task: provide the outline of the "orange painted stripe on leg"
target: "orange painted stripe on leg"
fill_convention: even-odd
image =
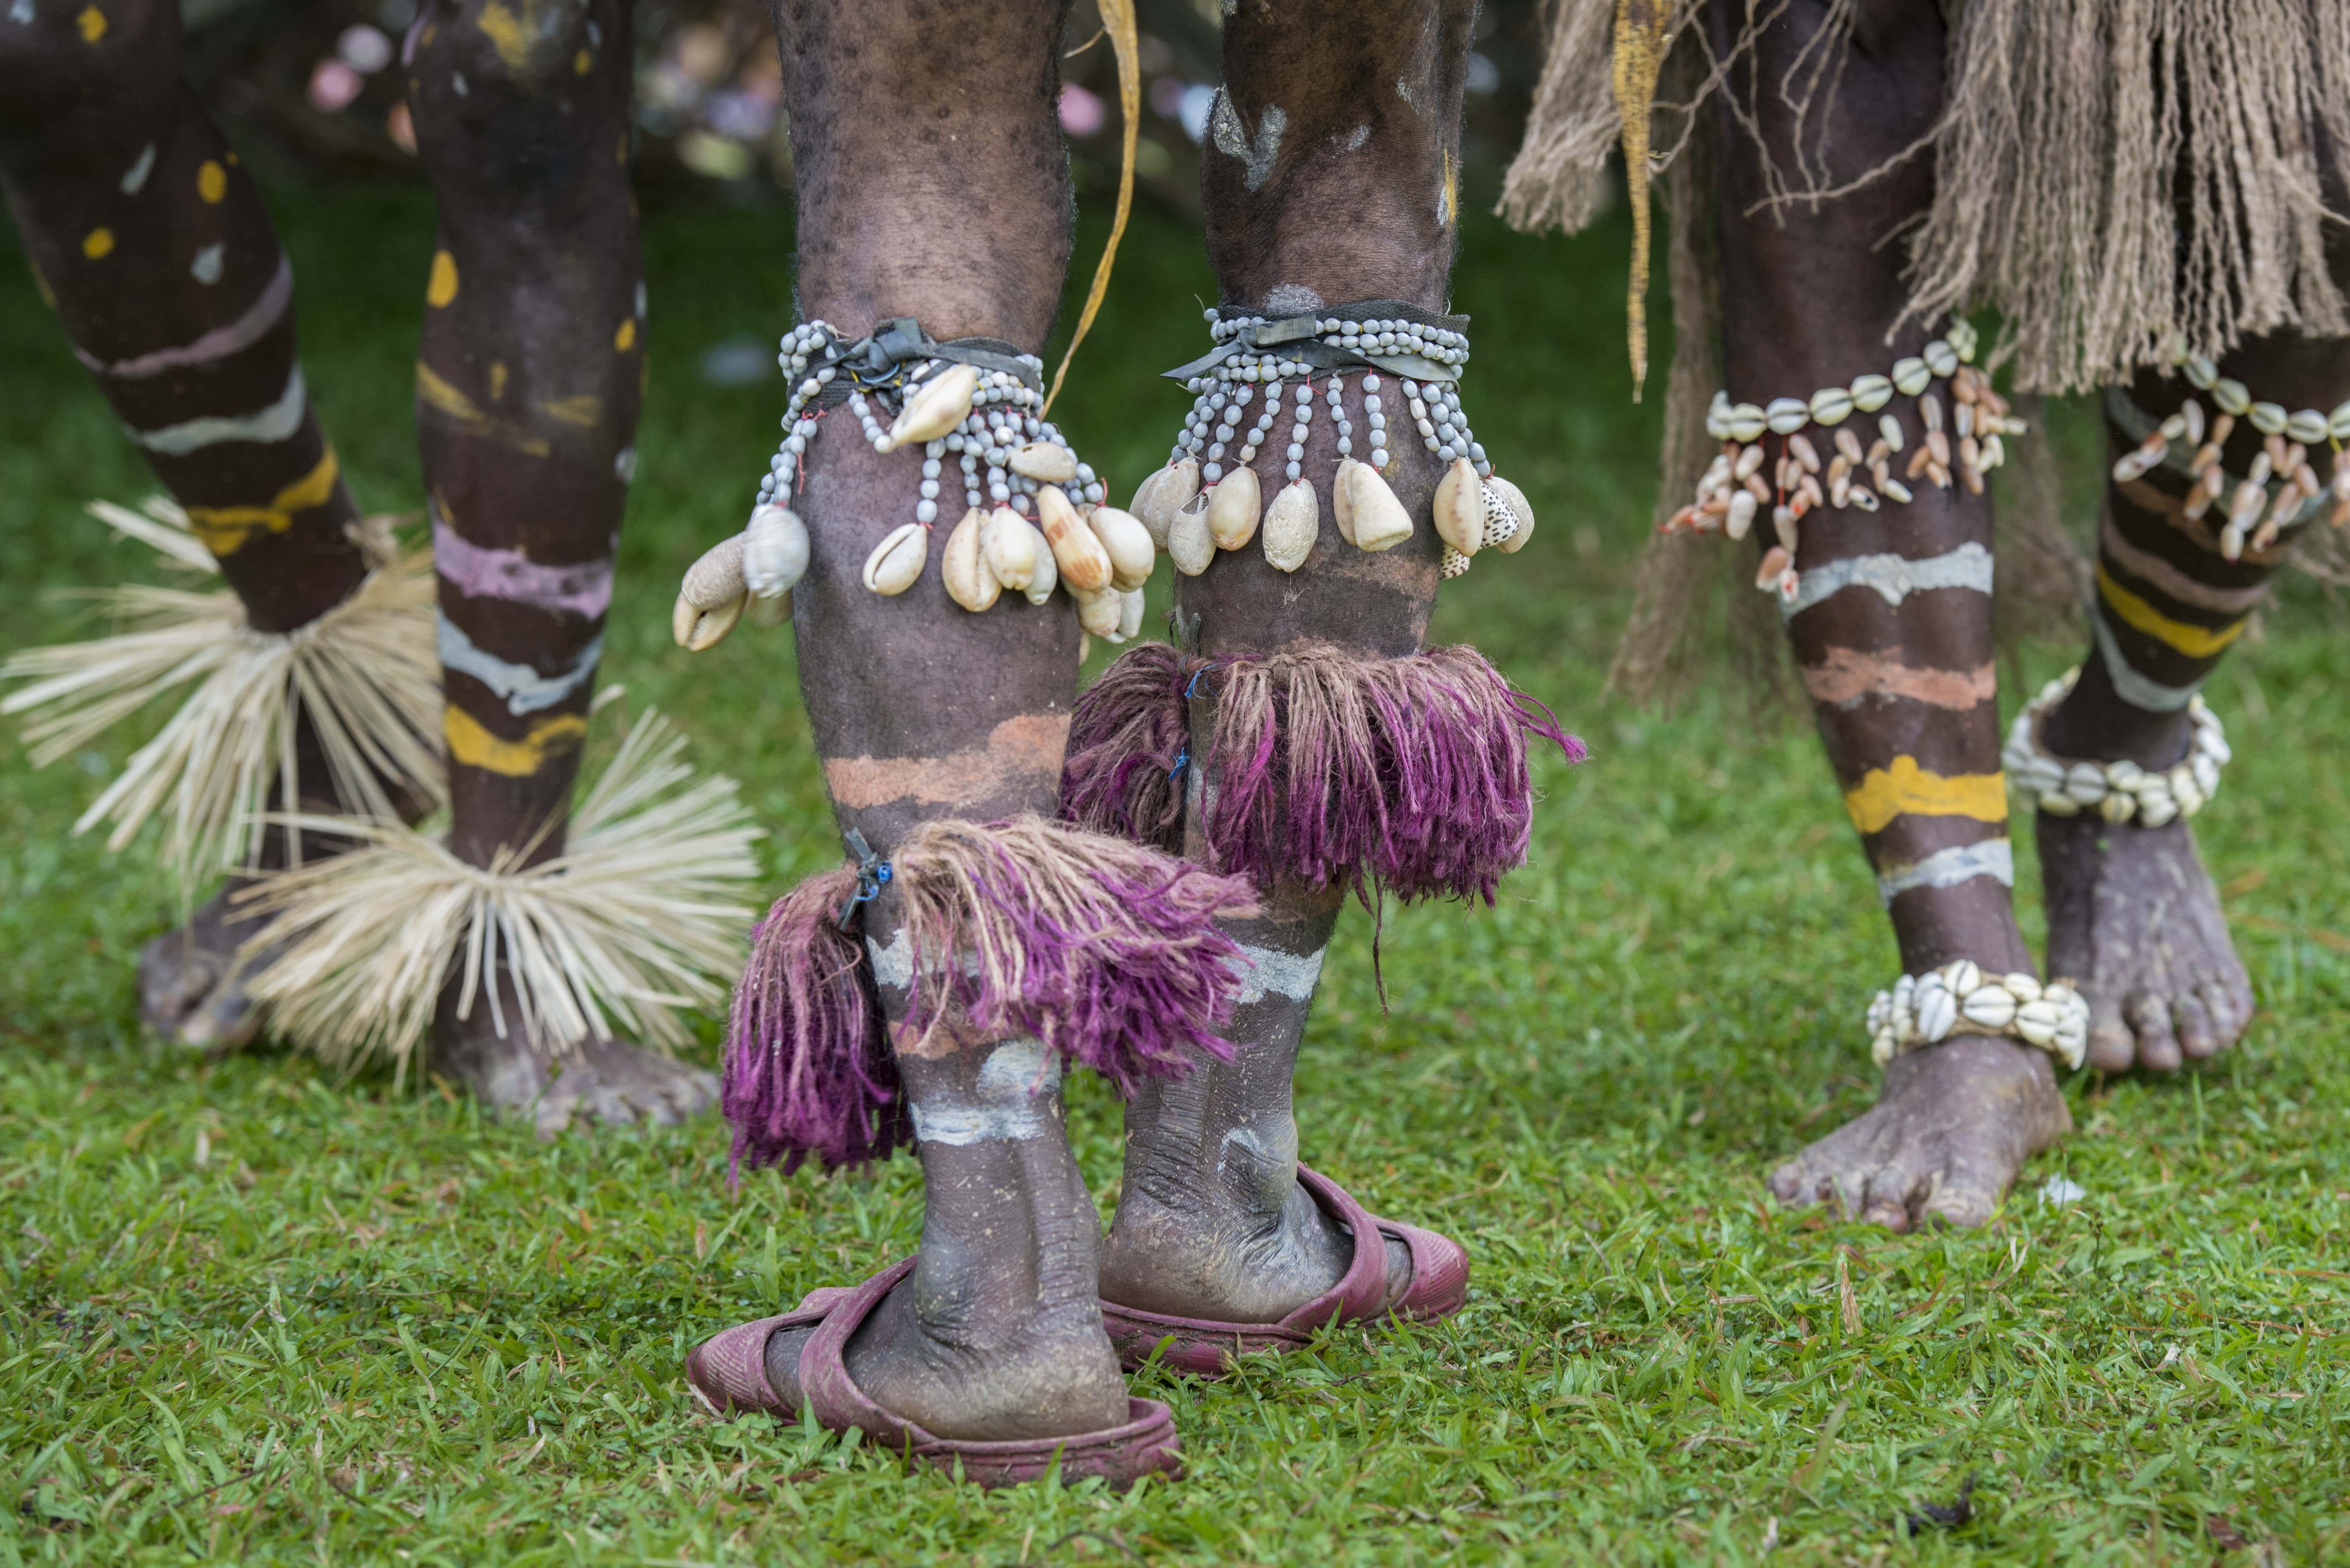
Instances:
[[[1990,661],[1971,670],[1914,667],[1903,662],[1899,647],[1873,651],[1830,646],[1818,664],[1805,665],[1800,672],[1807,692],[1814,701],[1833,706],[1849,705],[1869,696],[1908,699],[1935,707],[1954,710],[1970,710],[1995,697],[1995,668]]]
[[[2007,817],[2007,793],[2002,773],[1943,775],[1922,769],[1913,757],[1901,754],[1886,769],[1870,769],[1845,796],[1846,808],[1858,832],[1877,834],[1900,815],[1956,815],[1985,822],[2004,822]]]

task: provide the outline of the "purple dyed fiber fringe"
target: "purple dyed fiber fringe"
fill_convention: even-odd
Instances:
[[[1234,1047],[1217,1033],[1230,1019],[1243,962],[1239,947],[1215,922],[1256,914],[1256,892],[1243,878],[1219,875],[1150,848],[1032,817],[983,828],[954,823],[931,825],[922,836],[951,855],[954,906],[943,920],[911,914],[916,979],[909,1028],[943,1027],[983,1040],[1028,1035],[1102,1075],[1127,1096],[1145,1078],[1180,1076],[1204,1054],[1229,1061]],[[925,881],[949,878],[918,861],[912,875]],[[919,912],[919,893],[903,900]]]
[[[1204,829],[1214,865],[1264,885],[1278,874],[1313,885],[1373,886],[1405,899],[1444,895],[1492,901],[1501,877],[1523,863],[1530,839],[1532,794],[1525,738],[1548,740],[1572,763],[1587,754],[1544,705],[1519,692],[1475,649],[1456,646],[1397,659],[1356,658],[1327,648],[1261,659],[1196,659],[1159,643],[1129,651],[1078,700],[1062,789],[1062,815],[1087,826],[1159,839],[1181,821],[1183,779],[1169,777],[1186,742],[1184,688],[1204,668],[1218,697],[1216,723],[1204,757],[1193,753],[1186,766],[1207,766],[1212,784]]]
[[[862,937],[838,929],[837,912],[856,888],[856,871],[850,867],[813,876],[775,903],[753,934],[749,961],[733,997],[723,1075],[722,1109],[733,1132],[730,1179],[746,1164],[755,1168],[781,1162],[788,1174],[812,1154],[830,1168],[885,1158],[912,1136],[898,1076],[868,975]]]
[[[1228,1061],[1233,1047],[1217,1033],[1230,1021],[1242,961],[1238,946],[1214,921],[1256,911],[1250,884],[1124,841],[1029,817],[989,826],[955,822],[925,824],[893,851],[897,900],[911,940],[914,978],[905,1030],[976,1042],[1029,1035],[1101,1074],[1127,1094],[1143,1078],[1180,1076],[1203,1054]],[[734,1165],[795,1167],[811,1155],[832,1168],[886,1157],[911,1133],[861,937],[839,931],[835,919],[856,885],[852,868],[814,877],[775,906],[757,931],[730,1019],[722,1106],[734,1131]]]

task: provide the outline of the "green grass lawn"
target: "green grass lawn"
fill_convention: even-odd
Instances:
[[[1335,946],[1301,1073],[1303,1148],[1375,1208],[1461,1234],[1476,1260],[1470,1307],[1439,1328],[1332,1334],[1310,1357],[1254,1363],[1222,1386],[1148,1375],[1137,1386],[1175,1405],[1191,1473],[1118,1497],[1091,1485],[981,1494],[811,1429],[709,1419],[681,1381],[684,1352],[708,1333],[901,1257],[918,1235],[919,1173],[909,1159],[856,1177],[758,1175],[730,1199],[719,1123],[537,1142],[447,1095],[265,1050],[206,1068],[140,1038],[131,964],[173,903],[151,865],[67,832],[131,739],[40,774],[0,742],[0,1562],[2340,1562],[2350,1556],[2350,856],[2345,617],[2304,582],[2212,686],[2239,758],[2203,835],[2264,1007],[2240,1049],[2178,1083],[2070,1083],[2077,1136],[2032,1167],[2002,1217],[1982,1232],[1901,1238],[1774,1210],[1760,1187],[1767,1165],[1869,1104],[1875,1083],[1857,1015],[1898,961],[1813,738],[1729,682],[1659,718],[1602,701],[1602,677],[1648,515],[1655,417],[1630,405],[1621,348],[1623,233],[1534,241],[1472,223],[1456,295],[1481,327],[1470,393],[1481,433],[1544,518],[1533,549],[1447,587],[1437,636],[1477,642],[1591,742],[1589,765],[1544,770],[1534,858],[1496,909],[1388,911],[1382,1010],[1359,914]],[[770,339],[791,321],[786,213],[657,206],[647,214],[653,375],[606,673],[683,722],[704,764],[737,776],[764,825],[771,892],[837,856],[798,702],[788,632],[750,629],[689,660],[665,629],[678,573],[738,522],[775,431],[779,389],[702,385],[701,352],[736,334]],[[17,266],[0,265],[0,648],[65,637],[74,611],[40,591],[148,571],[77,507],[151,484]],[[283,194],[311,385],[365,504],[418,504],[408,379],[431,210],[413,192]],[[1194,234],[1145,212],[1063,407],[1078,446],[1126,487],[1162,459],[1183,395],[1151,374],[1197,353],[1211,282]],[[1118,1106],[1090,1080],[1070,1096],[1079,1159],[1107,1208],[1118,1177]],[[1973,1521],[1908,1535],[1902,1521],[1972,1478]],[[2041,648],[2006,682],[2010,706],[2070,655]],[[2087,1191],[2069,1208],[2038,1196],[2060,1174]]]

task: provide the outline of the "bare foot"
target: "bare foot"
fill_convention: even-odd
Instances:
[[[878,1304],[844,1349],[844,1364],[858,1387],[885,1409],[940,1437],[967,1439],[1010,1439],[1100,1431],[1128,1420],[1127,1386],[1096,1308],[1087,1312],[1045,1314],[1010,1301],[952,1312],[941,1324],[922,1321],[917,1276],[910,1277]],[[797,1373],[799,1356],[815,1328],[781,1329],[770,1335],[764,1356],[768,1381],[785,1402],[796,1407],[802,1400]],[[1010,1321],[1032,1318],[1006,1332]],[[984,1337],[971,1332],[984,1322]]]
[[[2255,1006],[2249,978],[2230,940],[2216,888],[2200,862],[2191,831],[2183,820],[2151,828],[2133,824],[2116,826],[2087,815],[2068,819],[2041,813],[2037,829],[2049,930],[2048,971],[2077,982],[2093,1008],[2086,1060],[2103,1072],[2120,1073],[2137,1065],[2158,1073],[2175,1073],[2185,1060],[2204,1060],[2233,1045],[2248,1024]]]
[[[1097,1293],[1098,1219],[1065,1139],[1056,1081],[1040,1096],[1055,1126],[1046,1136],[921,1145],[926,1193],[923,1238],[915,1272],[877,1305],[844,1349],[845,1366],[858,1388],[884,1408],[941,1437],[972,1439],[1041,1438],[1107,1429],[1128,1420],[1127,1389],[1104,1325]],[[935,1060],[901,1057],[909,1093],[918,1106],[972,1097],[979,1084],[980,1052]],[[764,1356],[769,1382],[787,1404],[800,1403],[797,1361],[813,1328],[771,1334]]]
[[[486,1001],[477,998],[470,1018],[456,1019],[453,985],[443,1000],[435,1025],[432,1052],[434,1068],[452,1072],[493,1111],[527,1113],[543,1140],[559,1137],[578,1115],[610,1126],[647,1119],[658,1125],[672,1124],[715,1106],[720,1092],[715,1075],[657,1053],[607,1039],[585,1040],[558,1052],[525,1036],[511,993],[503,1001],[507,1033],[499,1035]]]
[[[1270,1168],[1242,1170],[1260,1164],[1237,1140],[1226,1142],[1220,1168],[1131,1171],[1104,1246],[1100,1273],[1102,1300],[1164,1315],[1242,1324],[1274,1323],[1336,1286],[1353,1261],[1356,1241],[1296,1181],[1290,1159],[1269,1161]],[[1407,1244],[1383,1233],[1387,1282],[1381,1312],[1402,1299],[1412,1283],[1413,1265]]]
[[[219,1057],[247,1044],[259,1030],[260,1013],[246,993],[244,981],[251,968],[236,962],[237,949],[261,927],[259,921],[238,918],[232,909],[232,896],[250,883],[232,877],[210,900],[196,909],[185,924],[151,940],[141,952],[138,969],[140,1021],[168,1042]]]
[[[2027,1160],[2073,1127],[2048,1054],[2012,1040],[1962,1034],[1927,1049],[1896,1056],[1887,1068],[1878,1103],[1860,1116],[1814,1144],[1773,1172],[1768,1185],[1783,1203],[1825,1203],[1842,1214],[1900,1232],[1930,1220],[1970,1228],[1985,1223]]]

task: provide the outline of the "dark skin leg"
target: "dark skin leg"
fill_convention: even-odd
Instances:
[[[1072,244],[1066,161],[1054,109],[1061,5],[1030,0],[957,14],[951,26],[911,1],[792,0],[778,16],[798,188],[801,311],[858,334],[887,317],[913,315],[933,337],[989,336],[1040,351]],[[1011,596],[983,616],[962,612],[946,597],[938,571],[946,527],[935,529],[927,570],[907,593],[884,598],[861,587],[861,566],[873,545],[910,515],[921,469],[916,452],[873,453],[850,419],[827,419],[793,504],[813,534],[813,565],[792,596],[803,689],[837,815],[884,856],[920,822],[1053,812],[1074,695],[1079,628],[1065,595],[1037,607]],[[1003,1438],[1095,1431],[1126,1420],[1125,1390],[1097,1307],[1097,1223],[1060,1124],[1056,1092],[1010,1099],[1029,1120],[966,1143],[924,1138],[925,1217],[920,1266],[874,1313],[846,1350],[849,1376],[880,1405],[942,1437]],[[900,1040],[899,1064],[917,1117],[943,1118],[988,1094],[988,1065],[1016,1044]],[[795,1398],[804,1331],[773,1335],[765,1364],[778,1392]],[[868,943],[887,951],[898,925],[887,891],[864,914]],[[902,1017],[905,996],[885,983],[884,1012]]]
[[[421,154],[439,201],[439,227],[417,371],[419,426],[439,575],[454,852],[474,865],[536,865],[560,854],[595,680],[640,396],[644,346],[643,296],[627,161],[631,22],[627,0],[599,0],[577,8],[445,1],[428,5],[410,36],[406,67]],[[542,1133],[551,1137],[580,1111],[607,1121],[673,1120],[714,1103],[712,1075],[618,1042],[533,1040],[511,1024],[502,1036],[486,1004],[458,1019],[453,984],[435,1025],[434,1062],[497,1107],[533,1107]]]
[[[2051,970],[2080,977],[2092,1003],[2089,1063],[2109,1073],[2137,1066],[2166,1074],[2232,1046],[2251,1020],[2255,1003],[2248,977],[2230,941],[2219,897],[2185,819],[2155,828],[2040,815],[2037,828],[2049,920]],[[2226,497],[2197,522],[2185,518],[2181,504],[2191,481],[2160,467],[2131,483],[2109,483],[2098,563],[2131,608],[2101,586],[2096,614],[2109,640],[2094,639],[2074,690],[2049,717],[2043,739],[2055,755],[2169,768],[2187,755],[2189,722],[2173,693],[2201,684],[2226,654],[2207,645],[2250,616],[2292,538],[2230,563],[2217,547]],[[2220,373],[2289,408],[2330,410],[2350,393],[2350,355],[2343,343],[2280,335],[2251,341],[2220,363]],[[2181,378],[2143,375],[2131,389],[2133,400],[2158,419],[2173,412],[2192,390]],[[2239,477],[2248,471],[2263,438],[2241,421],[2224,449],[2223,466]],[[2112,431],[2115,458],[2136,442]],[[2313,457],[2322,479],[2332,477],[2327,453]],[[2110,649],[2126,666],[2118,680],[2107,662]],[[2199,393],[2208,416],[2217,408]]]
[[[348,531],[359,514],[298,380],[291,275],[254,182],[179,75],[180,22],[176,5],[125,0],[80,12],[52,5],[0,26],[0,185],[33,268],[74,346],[161,480],[183,507],[257,629],[283,632],[301,626],[348,597],[366,574],[365,559]],[[164,1036],[219,1051],[244,1043],[256,1025],[233,959],[253,925],[232,915],[234,878],[183,926],[150,945],[140,961],[142,1016]],[[338,811],[324,768],[305,753],[306,806]],[[283,865],[287,846],[273,838],[259,857],[265,867]],[[305,843],[305,855],[329,853],[332,845]]]
[[[1227,304],[1273,316],[1381,297],[1445,310],[1457,234],[1454,182],[1472,5],[1447,0],[1381,0],[1367,6],[1315,2],[1304,8],[1245,4],[1225,22],[1226,88],[1203,156],[1209,244]],[[1263,890],[1263,918],[1227,924],[1259,965],[1231,1035],[1241,1050],[1232,1064],[1204,1063],[1180,1083],[1147,1085],[1128,1108],[1124,1185],[1102,1262],[1104,1298],[1149,1311],[1233,1322],[1272,1322],[1332,1287],[1348,1264],[1354,1243],[1298,1186],[1290,1078],[1320,962],[1345,897],[1341,889],[1283,884]],[[1436,590],[1439,544],[1430,519],[1441,465],[1413,439],[1397,439],[1385,476],[1416,521],[1415,536],[1385,554],[1359,552],[1338,535],[1330,506],[1336,431],[1319,380],[1303,472],[1315,483],[1322,522],[1314,554],[1296,574],[1279,573],[1254,546],[1220,555],[1201,577],[1176,577],[1179,608],[1200,618],[1201,649],[1209,659],[1326,642],[1373,659],[1419,651]],[[1213,673],[1193,690],[1194,753],[1204,751],[1214,711]],[[1279,439],[1260,451],[1253,466],[1267,498],[1287,481]],[[1409,1251],[1387,1243],[1390,1300],[1410,1285]],[[1347,407],[1358,432],[1366,429],[1359,374],[1347,377]],[[1188,854],[1206,858],[1196,809],[1187,821]],[[1401,389],[1385,377],[1384,407],[1402,409]]]
[[[1965,587],[1909,593],[1896,606],[1864,586],[1848,586],[1794,616],[1789,628],[1829,757],[1879,879],[1897,888],[1931,855],[2004,838],[1990,595]],[[1931,333],[1914,328],[1886,341],[1904,302],[1899,246],[1885,242],[1930,200],[1931,168],[1914,161],[1856,193],[1816,206],[1751,212],[1764,191],[1755,149],[1723,113],[1721,209],[1727,389],[1739,401],[1805,395],[1916,353]],[[1876,1106],[1774,1171],[1769,1184],[1783,1201],[1830,1201],[1849,1215],[1899,1231],[1929,1220],[1976,1225],[1988,1218],[2026,1159],[2070,1126],[2048,1055],[2016,1041],[1964,1036],[1892,1061]],[[1863,5],[1831,127],[1829,166],[1851,173],[1876,165],[1914,139],[1939,112],[1944,36],[1935,6],[1888,1]],[[1870,513],[1821,508],[1801,520],[1797,569],[1807,574],[1853,557],[1885,553],[1919,560],[1991,541],[1988,500],[1918,479],[1914,502]],[[1888,904],[1905,971],[1916,974],[1963,956],[1993,973],[2032,971],[2006,884],[1991,875],[1897,890]],[[1755,105],[1783,161],[1791,161],[1794,130],[1775,98],[1777,83],[1827,7],[1799,2],[1769,26],[1731,91]],[[1916,399],[1891,402],[1912,450],[1922,437]],[[1742,20],[1742,7],[1720,5],[1710,18],[1719,43]],[[1895,782],[1919,774],[1948,783],[1905,790]]]

